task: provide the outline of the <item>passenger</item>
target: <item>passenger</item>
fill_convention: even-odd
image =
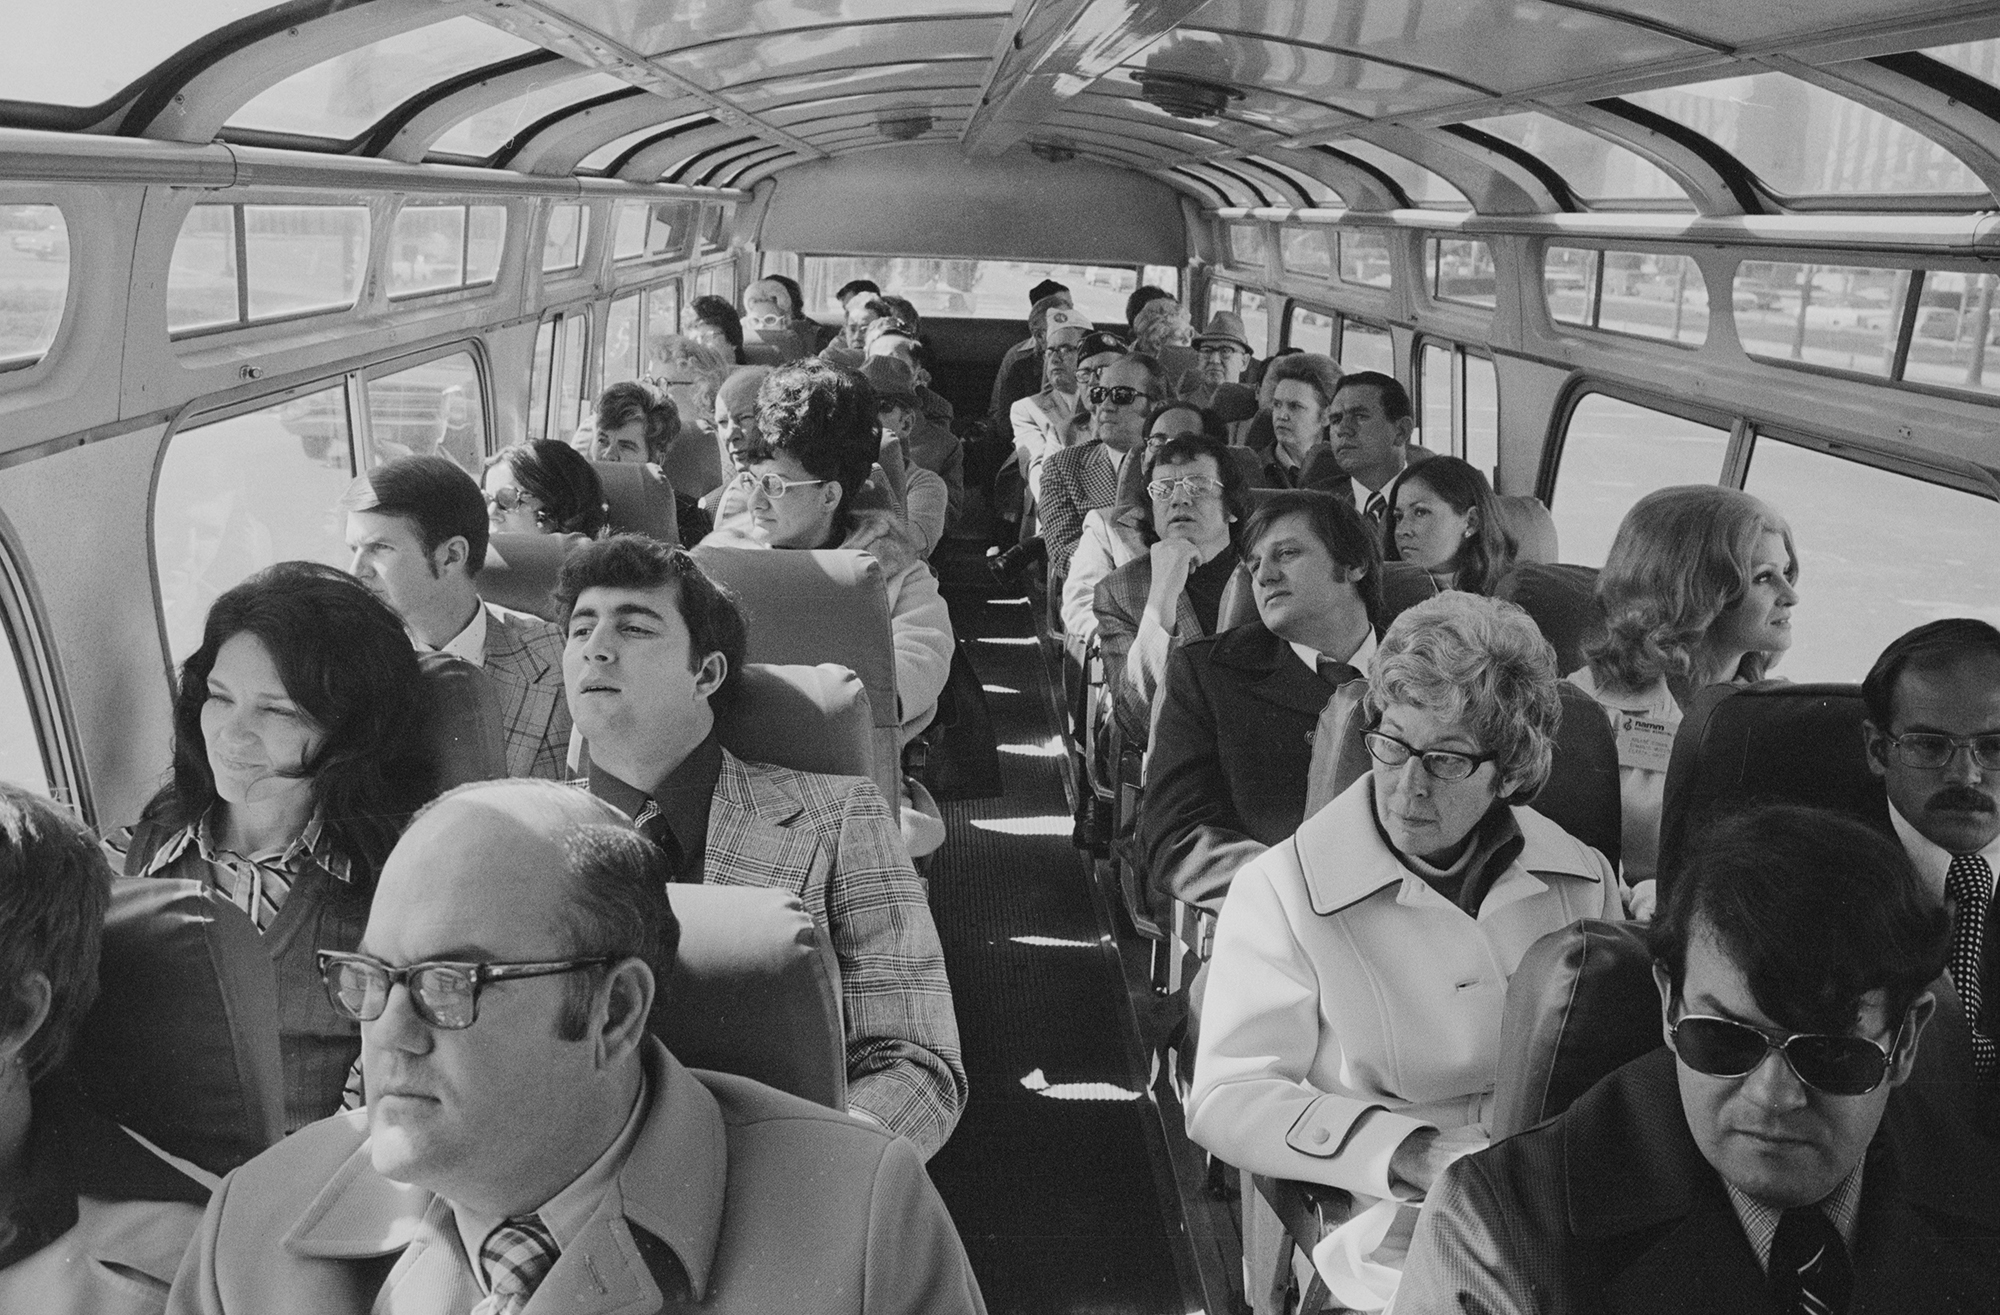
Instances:
[[[1149,551],[1153,507],[1144,486],[1148,476],[1127,467],[1124,476],[1139,475],[1136,480],[1123,477],[1116,502],[1089,511],[1062,586],[1060,611],[1066,637],[1086,642],[1098,629],[1094,607],[1097,584],[1114,571]],[[1145,465],[1149,465],[1161,445],[1173,437],[1206,435],[1226,447],[1226,432],[1212,414],[1191,402],[1175,400],[1156,405],[1146,418]]]
[[[1995,864],[2000,864],[2000,631],[1982,620],[1948,619],[1922,625],[1893,641],[1878,658],[1861,687],[1869,712],[1865,729],[1869,766],[1885,783],[1891,827],[1933,900],[1949,901],[1955,914],[1950,970],[1972,1030],[1972,1057],[1976,1076],[1990,1081],[2000,1071],[1995,1038],[2000,1036],[2000,936],[1993,897]]]
[[[734,370],[718,390],[715,402],[714,425],[725,483],[702,498],[703,507],[714,512],[716,501],[727,487],[729,475],[748,468],[750,455],[762,445],[756,409],[757,392],[774,367],[750,366]]]
[[[746,336],[746,346],[752,342],[760,344],[775,355],[779,363],[812,355],[818,348],[815,340],[803,340],[794,331],[795,307],[784,284],[777,279],[766,277],[751,284],[744,292],[742,318]]]
[[[891,309],[891,323],[897,325],[914,338],[921,328],[921,317],[914,304],[908,298],[884,293],[880,299]]]
[[[59,808],[15,785],[0,783],[0,995],[7,1003],[0,1025],[0,1310],[47,1315],[157,1315],[166,1305],[168,1287],[198,1223],[209,1192],[96,1111],[57,1073],[97,994],[100,947],[112,876],[94,837]]]
[[[879,319],[893,319],[893,313],[889,306],[877,296],[853,298],[845,304],[845,328],[839,337],[824,348],[819,355],[819,360],[848,369],[858,369],[865,358],[866,335],[869,325]]]
[[[1154,885],[1180,900],[1217,914],[1237,869],[1298,830],[1304,820],[1317,728],[1331,700],[1340,700],[1349,725],[1362,702],[1376,649],[1375,620],[1380,610],[1380,557],[1372,530],[1343,498],[1309,491],[1286,491],[1258,506],[1240,536],[1259,619],[1208,639],[1190,640],[1169,657],[1147,759],[1146,795],[1137,833]]]
[[[869,382],[875,397],[880,433],[880,461],[886,471],[892,464],[900,469],[904,480],[906,518],[916,537],[920,555],[928,559],[946,531],[954,524],[963,498],[962,485],[955,491],[942,475],[914,456],[909,437],[925,421],[916,394],[916,375],[906,358],[895,354],[869,355],[860,372]]]
[[[1093,508],[1111,505],[1116,499],[1124,460],[1143,443],[1145,419],[1154,405],[1168,398],[1156,361],[1134,353],[1101,368],[1098,384],[1082,395],[1091,409],[1090,439],[1055,452],[1044,462],[1039,501],[1041,530],[1047,546],[1051,584],[1065,576],[1082,531],[1083,517]]]
[[[423,708],[417,657],[397,616],[352,578],[331,566],[285,561],[258,573],[220,597],[208,615],[201,645],[184,663],[173,706],[174,738],[171,776],[124,839],[126,875],[193,879],[214,887],[243,909],[260,929],[274,965],[285,1085],[286,1128],[292,1131],[339,1109],[347,1070],[359,1051],[356,1027],[327,1003],[314,957],[319,950],[351,950],[360,934],[377,874],[404,823],[433,793],[433,770],[420,730]]]
[[[743,351],[744,338],[741,320],[733,306],[719,296],[708,295],[695,298],[683,312],[683,335],[720,356],[725,365],[742,365],[748,363]]]
[[[341,501],[353,576],[397,615],[419,652],[446,652],[485,669],[501,699],[508,774],[566,779],[571,722],[563,695],[560,662],[564,642],[560,628],[538,617],[481,600],[476,579],[487,558],[489,528],[479,486],[457,465],[441,457],[407,457],[381,465],[357,478]]]
[[[745,646],[744,620],[732,596],[717,590],[686,552],[625,534],[580,549],[564,563],[556,598],[569,618],[565,673],[571,707],[590,748],[590,790],[635,818],[642,832],[665,848],[680,879],[786,889],[800,897],[838,954],[847,1042],[850,1112],[909,1137],[927,1159],[947,1140],[965,1103],[966,1083],[949,983],[924,887],[907,856],[889,805],[867,779],[804,773],[737,760],[715,738],[713,705],[734,695]],[[816,371],[824,367],[804,363],[785,371]]]
[[[800,343],[805,346],[810,354],[816,353],[823,344],[821,340],[831,330],[806,314],[804,292],[794,278],[780,274],[766,274],[765,279],[781,286],[787,292],[791,309],[790,327]]]
[[[1269,413],[1273,439],[1271,446],[1260,450],[1268,486],[1346,493],[1347,483],[1328,435],[1334,398],[1343,378],[1338,364],[1322,354],[1300,352],[1277,357],[1268,364],[1262,387],[1270,396]]]
[[[566,445],[549,439],[508,447],[486,460],[482,485],[492,533],[579,534],[595,539],[605,530],[607,515],[601,482],[591,464]]]
[[[1042,385],[1039,392],[1012,402],[1009,415],[1009,430],[1030,495],[1039,503],[1041,470],[1048,457],[1068,445],[1069,425],[1079,406],[1076,370],[1081,345],[1094,326],[1080,313],[1058,306],[1048,309],[1042,321]]]
[[[850,491],[863,487],[876,446],[872,389],[852,374],[821,363],[803,363],[776,370],[760,389],[758,410],[764,444],[741,479],[748,493],[752,541],[781,549],[861,548],[881,562],[891,616],[902,741],[905,745],[932,722],[949,673],[954,641],[950,617],[935,580],[908,534],[885,513],[856,513]],[[740,536],[718,534],[715,543],[741,547]]]
[[[1434,590],[1454,589],[1489,595],[1513,566],[1518,547],[1499,519],[1496,497],[1484,473],[1459,458],[1441,455],[1430,458],[1393,483],[1387,522],[1393,526],[1394,558],[1421,567],[1429,576]]]
[[[1244,372],[1255,356],[1248,339],[1242,318],[1233,312],[1219,311],[1212,316],[1206,329],[1191,340],[1200,361],[1198,380],[1189,380],[1183,395],[1204,405],[1212,405],[1222,386],[1241,384]]]
[[[1655,878],[1665,779],[1675,733],[1692,693],[1712,683],[1749,683],[1761,679],[1791,645],[1790,612],[1797,602],[1798,559],[1789,526],[1764,503],[1738,490],[1701,485],[1661,488],[1640,499],[1622,520],[1595,590],[1608,627],[1604,638],[1586,649],[1587,666],[1569,677],[1603,705],[1617,740],[1620,762],[1623,875],[1633,888]],[[1639,895],[1639,908],[1651,907],[1651,887]]]
[[[542,782],[483,782],[457,790],[423,813],[391,856],[359,952],[328,957],[327,993],[361,1023],[369,1106],[317,1124],[237,1169],[217,1190],[171,1294],[175,1315],[264,1315],[281,1312],[602,1310],[756,1312],[801,1308],[831,1312],[983,1312],[976,1284],[950,1219],[910,1145],[859,1120],[737,1076],[688,1070],[646,1028],[674,960],[680,930],[661,888],[675,870],[610,807],[577,791]]]
[[[917,336],[915,330],[895,321],[878,320],[871,324],[866,338],[865,355],[889,353],[901,356],[910,364],[918,377],[917,394],[928,431],[951,436],[955,443],[958,438],[951,428],[955,415],[955,408],[951,402],[930,388],[931,376],[928,369],[929,349]]]
[[[1546,1315],[1663,1309],[1745,1312],[1991,1311],[2000,1288],[2000,1218],[1991,1187],[2000,1177],[1992,1149],[1932,1107],[1922,1082],[1906,1085],[1936,999],[1928,988],[1947,961],[1948,923],[1893,843],[1859,822],[1819,810],[1770,806],[1727,820],[1697,837],[1651,934],[1666,1046],[1618,1068],[1553,1120],[1450,1167],[1433,1191],[1417,1229],[1396,1310],[1404,1315]]]
[[[1174,294],[1155,285],[1141,285],[1128,295],[1124,308],[1124,318],[1128,337],[1133,332],[1140,311],[1152,301],[1164,299],[1175,300]]]
[[[1070,290],[1052,281],[1036,284],[1028,316],[1029,338],[1013,345],[1004,353],[997,371],[988,414],[992,432],[1004,444],[1013,446],[1012,411],[1015,401],[1036,395],[1044,385],[1042,358],[1046,348],[1045,334],[1047,313],[1056,308],[1074,310]]]
[[[855,279],[845,283],[835,293],[834,302],[844,309],[851,300],[863,293],[871,297],[880,297],[882,290],[877,282],[869,279]]]
[[[681,429],[688,431],[707,431],[715,393],[733,368],[726,354],[684,335],[668,335],[657,342],[652,354],[656,371],[648,380],[662,390],[675,404]]]
[[[1535,940],[1582,917],[1622,917],[1618,879],[1599,854],[1526,806],[1547,778],[1560,708],[1553,651],[1524,612],[1508,603],[1453,591],[1419,603],[1395,619],[1375,656],[1365,705],[1373,770],[1303,823],[1293,839],[1252,860],[1235,875],[1217,925],[1187,1113],[1189,1136],[1225,1162],[1253,1173],[1336,1186],[1357,1197],[1349,1237],[1393,1221],[1373,1264],[1399,1269],[1415,1207],[1449,1161],[1486,1143],[1508,976]]]
[[[1200,386],[1200,358],[1190,345],[1194,330],[1188,313],[1174,297],[1150,299],[1140,310],[1132,325],[1133,351],[1149,355],[1158,361],[1172,396],[1182,396]]]
[[[1384,534],[1386,544],[1392,532],[1387,511],[1394,497],[1396,483],[1410,464],[1409,442],[1415,425],[1410,399],[1402,384],[1389,375],[1370,370],[1342,375],[1326,416],[1338,466],[1350,479],[1355,504]]]
[[[1112,571],[1097,587],[1094,602],[1104,662],[1106,688],[1126,745],[1141,748],[1147,743],[1154,695],[1173,647],[1215,632],[1222,594],[1239,562],[1235,534],[1248,514],[1246,486],[1226,447],[1205,436],[1181,436],[1164,442],[1147,466],[1150,517],[1140,528],[1149,552]]]
[[[609,384],[598,400],[589,434],[592,441],[583,453],[590,462],[663,463],[667,452],[683,430],[677,405],[660,389],[646,381],[630,380]]]

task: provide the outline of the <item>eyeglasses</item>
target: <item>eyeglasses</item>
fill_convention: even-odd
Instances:
[[[819,479],[790,481],[772,471],[759,476],[751,471],[742,471],[735,478],[736,484],[746,492],[761,490],[768,499],[775,501],[784,497],[789,490],[796,487],[819,485],[831,482],[826,479]]]
[[[1876,1089],[1885,1079],[1890,1069],[1890,1052],[1875,1041],[1847,1034],[1794,1033],[1775,1039],[1759,1029],[1729,1019],[1702,1015],[1685,1015],[1670,1027],[1670,1045],[1681,1062],[1697,1072],[1721,1078],[1741,1078],[1756,1070],[1770,1050],[1780,1051],[1799,1080],[1822,1094],[1859,1097]]]
[[[1985,770],[2000,770],[2000,733],[1988,733],[1966,737],[1961,737],[1929,732],[1914,732],[1899,736],[1888,737],[1898,760],[1907,766],[1920,769],[1938,769],[1947,766],[1961,747],[1968,748],[1976,765]]]
[[[1160,479],[1149,482],[1147,486],[1148,495],[1157,500],[1167,500],[1179,495],[1194,500],[1221,493],[1224,487],[1221,482],[1212,478],[1200,476],[1184,476],[1171,479]]]
[[[485,492],[484,496],[487,507],[504,512],[520,509],[529,511],[538,522],[546,522],[549,518],[548,513],[540,507],[531,504],[529,500],[532,496],[515,486],[508,486]]]
[[[1078,356],[1078,348],[1073,344],[1066,344],[1062,345],[1050,346],[1045,349],[1046,356],[1074,362]]]
[[[397,985],[407,986],[415,1012],[426,1023],[442,1030],[462,1030],[476,1022],[478,998],[482,989],[490,982],[565,974],[618,962],[620,956],[597,956],[567,960],[507,963],[420,962],[399,969],[363,954],[319,951],[317,957],[329,1001],[339,1013],[362,1023],[379,1019],[386,1008],[391,989]]]
[[[1088,390],[1087,401],[1093,407],[1102,406],[1107,400],[1117,406],[1129,406],[1141,400],[1152,401],[1151,395],[1140,390],[1121,385],[1107,388],[1094,386]]]
[[[1205,357],[1223,357],[1242,352],[1244,349],[1232,343],[1211,343],[1198,346],[1196,350],[1199,355]]]
[[[1496,754],[1469,754],[1455,751],[1421,750],[1385,732],[1369,731],[1364,733],[1364,741],[1371,756],[1385,766],[1400,767],[1415,755],[1429,775],[1438,780],[1452,782],[1467,779],[1481,764],[1498,759]]]

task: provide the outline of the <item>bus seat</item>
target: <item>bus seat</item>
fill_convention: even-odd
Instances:
[[[675,883],[667,892],[682,930],[673,968],[659,990],[650,1028],[683,1064],[745,1076],[834,1109],[845,1109],[847,1062],[837,961],[830,944],[796,896],[780,889]]]
[[[711,578],[738,593],[748,621],[747,661],[782,665],[836,663],[855,671],[868,695],[875,748],[873,777],[893,806],[900,795],[901,750],[892,623],[880,565],[872,555],[854,550],[779,550],[703,546],[692,555]]]
[[[439,793],[469,782],[507,777],[508,773],[505,754],[504,713],[494,682],[479,666],[450,654],[435,651],[419,658],[427,710],[426,737],[437,776],[436,785]]]
[[[1594,596],[1599,568],[1572,564],[1523,562],[1502,578],[1494,596],[1516,603],[1528,613],[1557,652],[1559,674],[1567,675],[1585,666],[1584,649],[1604,635],[1605,621]]]
[[[1538,498],[1531,495],[1498,495],[1495,500],[1500,525],[1513,537],[1517,547],[1516,561],[1551,565],[1559,560],[1557,531],[1548,508]]]
[[[497,532],[490,537],[486,564],[475,579],[482,598],[486,601],[551,620],[558,620],[552,595],[563,559],[576,547],[587,540],[581,535],[545,535]]]
[[[250,919],[225,897],[199,881],[128,877],[115,881],[104,930],[99,997],[79,1031],[64,1073],[92,1107],[173,1155],[222,1175],[276,1143],[285,1131],[275,978],[269,955]]]
[[[1426,571],[1412,563],[1386,560],[1382,565],[1382,607],[1378,622],[1383,633],[1408,608],[1437,594],[1439,590]]]
[[[1555,740],[1550,777],[1530,806],[1582,842],[1598,850],[1616,870],[1622,858],[1622,811],[1616,739],[1600,706],[1586,691],[1565,680],[1558,683],[1563,713]]]
[[[1696,692],[1675,737],[1664,793],[1658,867],[1659,893],[1663,900],[1693,830],[1715,809],[1756,801],[1805,804],[1848,814],[1893,837],[1882,784],[1868,769],[1861,726],[1867,715],[1858,684],[1792,684],[1773,680],[1747,686],[1715,685]]]
[[[740,674],[741,686],[734,699],[718,713],[717,728],[718,742],[742,760],[768,763],[801,771],[874,777],[873,720],[869,697],[859,678],[849,668],[830,663],[809,666],[748,663]]]
[[[673,488],[658,466],[648,463],[592,462],[604,492],[610,530],[614,533],[637,532],[669,544],[679,544],[677,515]]]
[[[724,479],[722,460],[714,435],[706,430],[687,428],[669,447],[659,470],[672,489],[699,498],[719,487]]]

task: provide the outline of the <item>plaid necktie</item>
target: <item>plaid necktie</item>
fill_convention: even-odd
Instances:
[[[513,1315],[526,1305],[533,1292],[558,1259],[559,1248],[551,1232],[534,1214],[508,1220],[495,1227],[480,1246],[479,1259],[490,1289],[489,1315]]]
[[[1845,1315],[1851,1295],[1854,1278],[1845,1245],[1836,1228],[1816,1206],[1784,1210],[1774,1236],[1768,1271],[1774,1309],[1787,1315]]]
[[[654,799],[649,798],[633,820],[634,828],[662,849],[666,855],[675,881],[684,881],[685,857],[681,845]]]
[[[1977,852],[1954,855],[1946,874],[1946,891],[1954,906],[1954,927],[1949,962],[1950,973],[1973,1031],[1973,1053],[1975,1073],[1983,1078],[1994,1073],[2000,1062],[1995,1040],[1986,1029],[1980,981],[1983,933],[1992,881],[1990,866]]]

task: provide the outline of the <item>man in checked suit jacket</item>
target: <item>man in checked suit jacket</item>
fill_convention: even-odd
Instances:
[[[963,1109],[967,1086],[950,988],[924,885],[910,863],[896,819],[871,780],[797,771],[738,760],[717,742],[711,701],[732,698],[747,641],[742,613],[683,550],[632,534],[585,545],[565,561],[555,594],[568,619],[564,667],[569,704],[589,747],[591,792],[619,808],[668,853],[681,880],[776,887],[796,893],[824,930],[840,959],[849,1074],[849,1112],[908,1137],[927,1158],[945,1143]]]
[[[1088,440],[1053,453],[1042,464],[1039,521],[1048,552],[1050,581],[1065,577],[1088,511],[1116,502],[1122,463],[1143,445],[1145,418],[1150,408],[1170,397],[1158,364],[1151,357],[1132,354],[1103,368],[1092,391],[1100,400],[1091,403],[1091,435]],[[1113,400],[1120,393],[1130,400]]]
[[[1949,942],[1949,921],[1893,842],[1854,819],[1796,806],[1763,806],[1711,826],[1684,861],[1651,934],[1667,1046],[1617,1069],[1556,1118],[1451,1165],[1431,1191],[1412,1242],[1395,1308],[1402,1315],[1765,1313],[1990,1312],[2000,1308],[2000,1163],[1952,1111],[1946,1067],[1917,1058]],[[1833,1094],[1820,1085],[1848,1079],[1855,1094]],[[1835,1043],[1859,1055],[1827,1063]]]
[[[489,528],[484,497],[474,479],[446,457],[414,455],[385,463],[357,479],[342,500],[352,575],[398,614],[419,650],[447,652],[484,668],[500,695],[508,774],[565,779],[572,719],[562,692],[562,633],[552,622],[481,601],[475,580],[486,558]]]

